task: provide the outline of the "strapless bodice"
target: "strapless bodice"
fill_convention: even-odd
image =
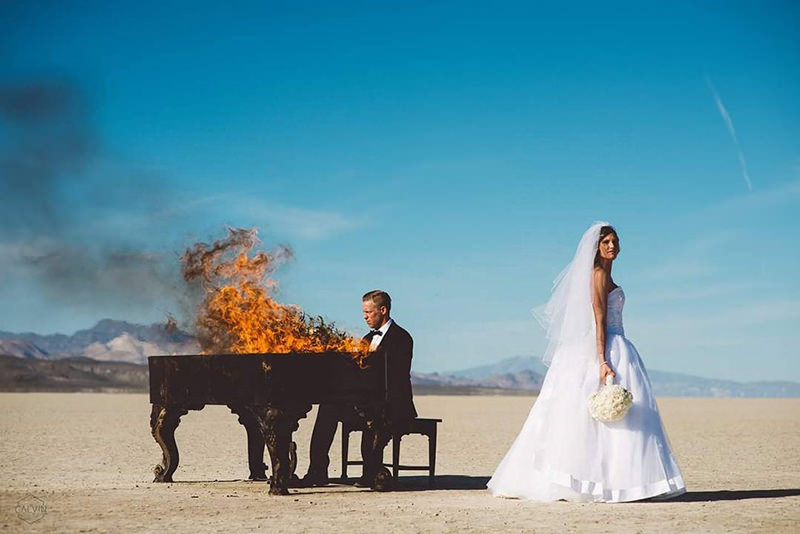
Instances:
[[[619,286],[609,293],[607,301],[606,329],[608,333],[624,335],[623,321],[622,314],[625,301],[625,296],[622,288]]]

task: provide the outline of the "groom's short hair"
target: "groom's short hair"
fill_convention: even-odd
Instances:
[[[380,290],[372,290],[363,295],[362,301],[372,301],[375,305],[379,307],[384,306],[387,308],[387,312],[391,310],[391,298],[387,292]]]

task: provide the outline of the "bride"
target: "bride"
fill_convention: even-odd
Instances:
[[[685,485],[662,424],[647,373],[636,349],[625,336],[622,323],[624,292],[611,278],[612,263],[620,251],[618,234],[608,222],[596,222],[583,234],[573,260],[556,279],[552,296],[546,305],[537,311],[537,316],[546,328],[549,343],[543,358],[549,368],[539,395],[521,431],[489,481],[488,488],[493,495],[542,501],[566,500],[571,501],[622,502],[654,498],[670,498],[685,492]],[[588,398],[608,376],[633,394],[633,404],[625,419],[612,423],[601,423],[591,418],[588,408]]]

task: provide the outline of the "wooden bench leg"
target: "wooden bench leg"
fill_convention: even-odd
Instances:
[[[435,482],[435,462],[436,456],[437,434],[437,429],[435,424],[434,424],[429,436],[429,487],[433,487]]]
[[[394,435],[392,441],[393,448],[392,449],[393,475],[394,480],[397,480],[399,476],[399,472],[400,444],[402,437],[401,435]]]
[[[342,427],[342,479],[347,480],[348,478],[347,470],[348,464],[349,433],[349,429],[343,422]]]

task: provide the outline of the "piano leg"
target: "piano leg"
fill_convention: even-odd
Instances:
[[[259,423],[269,453],[272,466],[269,495],[288,495],[289,482],[296,467],[296,447],[291,440],[292,433],[297,429],[299,419],[304,417],[312,406],[285,407],[269,407],[264,410],[252,410]]]
[[[187,414],[189,410],[178,407],[170,407],[153,404],[150,421],[152,435],[162,450],[162,461],[154,467],[154,482],[173,482],[172,476],[177,468],[179,461],[179,453],[174,437],[174,432],[180,421],[181,416]]]
[[[266,468],[264,461],[265,440],[260,428],[259,422],[250,409],[241,407],[228,406],[233,414],[238,415],[238,420],[245,428],[247,436],[248,450],[248,460],[250,473],[249,480],[267,481]]]

